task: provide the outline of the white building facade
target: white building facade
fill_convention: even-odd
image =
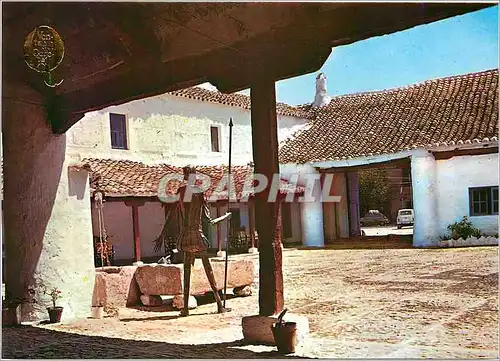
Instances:
[[[67,157],[76,163],[88,158],[107,159],[138,162],[146,164],[166,164],[179,167],[189,164],[196,166],[213,166],[228,165],[229,119],[233,120],[232,165],[246,165],[253,161],[250,104],[249,97],[239,94],[226,95],[209,90],[196,87],[131,102],[89,113],[67,132]],[[104,208],[104,224],[115,250],[115,260],[132,260],[134,256],[134,243],[132,209],[123,202],[107,201]],[[139,208],[139,221],[141,257],[147,259],[159,258],[164,254],[154,251],[152,242],[160,233],[165,220],[165,213],[160,202],[149,200]],[[303,127],[308,119],[300,118],[301,112],[281,103],[278,107],[278,137],[280,142]],[[292,203],[286,211],[288,230],[284,242],[301,243],[300,204]],[[249,230],[249,214],[248,203],[231,203],[231,210],[238,213],[239,225]],[[97,211],[93,206],[92,213],[93,235],[99,236]],[[214,227],[208,236],[212,247],[216,247],[217,231]],[[227,227],[223,226],[219,231],[224,247],[227,236]],[[211,217],[217,217],[217,208],[211,205]],[[221,214],[227,211],[227,205],[219,208]]]
[[[441,246],[441,240],[451,236],[448,226],[461,221],[465,215],[483,235],[498,238],[498,160],[498,69],[431,80],[402,88],[334,97],[331,101],[317,108],[316,117],[310,124],[284,142],[280,149],[280,162],[283,175],[291,175],[304,170],[321,175],[329,174],[334,176],[332,191],[342,199],[338,203],[309,204],[302,231],[304,244],[322,246],[324,240],[331,241],[354,236],[359,225],[359,212],[353,203],[359,202],[351,190],[357,188],[356,173],[360,170],[395,165],[410,172],[412,199],[415,218],[413,237],[413,247]]]

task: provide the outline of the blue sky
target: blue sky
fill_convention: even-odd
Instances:
[[[423,81],[429,79],[484,70],[498,67],[498,6],[489,8],[384,36],[372,38],[345,46],[334,48],[329,58],[318,72],[278,82],[276,88],[278,101],[293,105],[313,102],[315,89],[315,77],[320,71],[326,74],[329,95],[335,95],[392,88]]]

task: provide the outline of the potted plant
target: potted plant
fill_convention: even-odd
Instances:
[[[19,325],[21,318],[21,305],[25,303],[36,303],[36,300],[32,299],[32,295],[36,292],[31,288],[27,290],[30,297],[14,297],[8,292],[6,292],[5,299],[2,300],[2,325],[4,326]]]
[[[63,307],[60,307],[56,306],[56,301],[62,297],[61,292],[57,287],[53,287],[50,291],[45,288],[44,290],[44,294],[46,294],[50,296],[52,301],[52,307],[48,307],[47,309],[49,314],[50,323],[56,323],[60,322],[63,310]]]

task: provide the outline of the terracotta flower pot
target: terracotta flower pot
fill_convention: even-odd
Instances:
[[[49,307],[51,308],[47,308],[49,315],[50,323],[56,323],[60,322],[63,311],[63,307]]]

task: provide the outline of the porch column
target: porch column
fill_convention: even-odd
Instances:
[[[436,163],[433,155],[426,151],[422,151],[411,156],[411,170],[413,201],[413,206],[415,218],[413,241],[413,246],[418,247],[422,247],[436,245],[439,240],[437,225],[438,225],[437,216],[436,183]]]
[[[302,240],[303,245],[311,247],[324,247],[324,231],[323,218],[322,187],[324,177],[322,177],[313,184],[306,184],[305,194],[311,195],[313,200],[306,199],[300,203],[302,237]],[[311,173],[315,172],[319,174],[317,170],[313,169]]]
[[[141,262],[141,245],[140,241],[139,220],[139,207],[144,205],[145,201],[138,201],[134,200],[125,202],[126,206],[131,207],[132,218],[133,228],[134,252],[134,256],[135,262]]]
[[[347,179],[346,182],[348,193],[349,205],[349,224],[350,228],[349,232],[350,236],[360,236],[361,234],[360,224],[359,205],[359,176],[358,172],[346,172]]]
[[[135,261],[137,262],[141,260],[140,238],[139,229],[139,222],[138,205],[133,205],[132,208],[133,229],[134,243],[134,251]]]
[[[262,317],[276,314],[282,311],[284,306],[282,263],[281,232],[281,226],[279,210],[279,203],[274,200],[268,203],[268,196],[271,182],[275,173],[279,173],[275,85],[274,80],[262,80],[251,85],[251,113],[253,156],[255,167],[253,172],[265,175],[269,181],[265,191],[258,193],[255,197],[256,226],[259,238],[259,313]]]
[[[249,249],[249,253],[257,253],[258,251],[255,244],[255,205],[253,199],[250,199],[248,204],[249,214],[249,228],[251,244],[251,248]]]
[[[45,110],[42,105],[44,99],[29,88],[13,87],[4,80],[2,90],[3,160],[4,182],[4,214],[6,263],[5,272],[6,291],[14,298],[23,297],[29,298],[29,287],[35,288],[37,304],[22,304],[21,321],[31,321],[47,319],[47,307],[50,301],[39,286],[56,287],[60,289],[62,298],[56,304],[64,307],[63,320],[75,317],[87,317],[90,311],[95,275],[90,196],[87,171],[69,171],[68,166],[79,162],[66,155],[66,135],[54,135],[49,128]]]

